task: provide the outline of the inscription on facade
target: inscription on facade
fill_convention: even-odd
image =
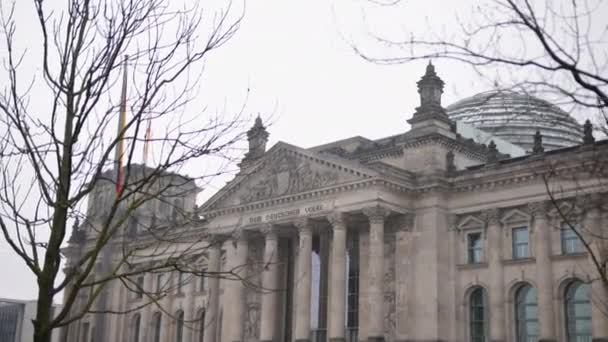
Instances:
[[[329,205],[324,203],[319,204],[311,205],[305,207],[289,209],[289,210],[271,212],[249,217],[246,221],[249,224],[256,224],[276,221],[289,218],[295,218],[300,216],[304,216],[324,211],[329,209]]]

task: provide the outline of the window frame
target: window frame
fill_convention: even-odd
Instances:
[[[591,340],[592,338],[592,314],[591,291],[590,285],[578,280],[574,280],[568,284],[564,290],[564,299],[563,303],[564,309],[564,321],[565,337],[567,342],[577,342],[581,340],[579,338]],[[570,305],[575,305],[577,304],[586,304],[587,306],[586,311],[589,315],[581,316],[576,315],[576,310]],[[581,334],[576,331],[578,322],[583,320],[588,322],[589,331],[584,334]],[[584,286],[587,297],[586,301],[576,300],[572,301],[571,299],[576,297],[576,291],[581,290]],[[574,312],[574,316],[570,315]]]
[[[489,316],[488,297],[485,288],[479,286],[475,286],[468,295],[467,315],[468,319],[468,341],[473,342],[485,342],[489,340]],[[482,320],[475,318],[476,309],[481,309],[482,315]],[[478,325],[481,325],[481,330],[484,334],[480,336],[476,336]],[[481,303],[475,303],[474,298],[478,293],[480,295]]]
[[[466,237],[467,251],[467,264],[479,264],[483,263],[484,259],[484,254],[483,235],[481,231],[476,231],[467,233]],[[477,236],[479,245],[478,247],[472,247],[471,241],[473,236]]]
[[[512,259],[515,260],[527,259],[531,257],[530,248],[530,230],[529,226],[525,225],[516,225],[511,228]],[[526,242],[516,242],[516,232],[520,231],[526,231]],[[524,253],[521,255],[518,254],[519,248],[517,247],[524,247],[523,249]]]
[[[538,307],[538,295],[536,289],[530,283],[525,283],[518,287],[514,296],[514,308],[515,318],[514,322],[515,328],[515,340],[518,342],[527,342],[531,340],[537,341],[539,337],[539,333],[538,328],[539,328]],[[536,323],[537,335],[528,335],[528,323]],[[527,316],[527,307],[536,307],[536,317],[532,318]],[[528,296],[531,291],[535,291],[534,296],[535,299],[534,304],[528,303]],[[522,336],[522,331],[526,335]]]
[[[585,252],[585,248],[582,241],[568,222],[562,221],[560,224],[560,239],[561,251],[562,255],[566,255],[579,254]],[[568,247],[568,242],[572,242],[573,249],[571,251]],[[566,234],[571,234],[570,236],[566,236]],[[574,246],[578,245],[578,249]]]
[[[185,315],[183,310],[178,310],[175,315],[176,319],[175,324],[176,329],[175,330],[175,341],[178,342],[184,342],[184,327]]]
[[[160,342],[162,341],[161,337],[162,333],[162,316],[160,312],[155,312],[152,316],[152,324],[153,332],[152,330],[153,336],[153,342]]]

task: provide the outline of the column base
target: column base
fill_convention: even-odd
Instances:
[[[377,336],[373,337],[368,337],[368,342],[385,342],[385,340],[384,336]]]
[[[345,338],[339,337],[334,337],[329,339],[330,342],[344,342],[346,341]]]
[[[310,342],[310,340],[308,339],[303,339],[299,338],[301,339],[295,339],[295,342]]]

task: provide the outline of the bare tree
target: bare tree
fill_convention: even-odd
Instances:
[[[202,219],[193,210],[196,193],[211,174],[189,179],[176,173],[197,159],[206,170],[210,162],[219,163],[230,158],[233,145],[242,135],[240,128],[242,109],[233,115],[211,114],[185,106],[196,97],[205,60],[209,53],[225,44],[237,32],[243,13],[243,8],[233,3],[197,5],[164,0],[75,0],[54,4],[41,0],[32,0],[40,39],[20,52],[17,46],[21,32],[33,29],[15,19],[15,2],[0,4],[2,47],[6,52],[2,58],[7,82],[0,96],[0,121],[2,136],[0,140],[0,223],[3,239],[13,252],[20,257],[38,282],[38,306],[34,322],[34,342],[49,342],[53,329],[65,326],[89,313],[106,313],[109,308],[99,305],[109,283],[118,281],[131,290],[146,297],[142,305],[157,304],[167,291],[146,291],[136,279],[139,274],[176,271],[196,276],[208,276],[198,267],[210,243],[203,234],[193,234]],[[143,144],[154,151],[148,165],[137,164]],[[150,137],[145,128],[151,121],[165,130]],[[62,291],[65,305],[57,312],[52,312],[53,302]],[[66,254],[70,258],[63,280],[60,273]],[[130,95],[118,102],[120,83]],[[122,111],[128,113],[116,132],[116,124]],[[26,59],[36,59],[36,68],[25,63]],[[75,222],[68,246],[69,223]],[[154,216],[159,207],[168,214]],[[223,172],[225,168],[219,167],[213,173]]]
[[[604,130],[608,122],[608,80],[607,76],[608,58],[605,53],[608,43],[608,31],[605,26],[606,3],[600,0],[577,0],[565,2],[518,0],[489,0],[471,8],[469,17],[459,20],[461,26],[450,29],[450,34],[438,32],[429,26],[423,35],[404,31],[405,38],[398,40],[389,39],[369,31],[375,41],[387,48],[379,55],[362,48],[358,42],[349,42],[355,52],[367,60],[382,64],[403,63],[421,59],[446,59],[458,61],[473,67],[478,75],[501,89],[515,89],[526,93],[541,94],[557,105],[571,105],[571,110],[583,109],[587,113],[598,114]]]
[[[391,40],[371,32],[373,39],[389,49],[386,55],[377,56],[361,48],[357,42],[349,42],[355,52],[368,61],[385,64],[404,63],[422,59],[443,59],[455,61],[472,67],[479,77],[485,79],[499,89],[511,89],[530,94],[538,94],[563,107],[568,105],[570,111],[581,111],[588,116],[597,115],[600,131],[608,133],[608,54],[608,31],[605,25],[605,18],[608,8],[606,2],[593,0],[550,1],[510,0],[491,0],[471,8],[472,14],[449,34],[434,32],[430,26],[424,35],[405,33],[406,39]],[[563,226],[557,228],[571,231],[582,245],[582,249],[588,253],[592,268],[589,281],[602,284],[608,294],[608,227],[598,225],[597,210],[606,202],[608,159],[594,149],[595,140],[591,123],[587,120],[580,160],[554,160],[540,171],[551,205],[546,212],[558,217]],[[579,170],[576,177],[563,177],[561,170],[574,167]],[[542,154],[542,141],[535,147]],[[597,219],[582,219],[587,214]],[[387,3],[394,6],[401,1]]]

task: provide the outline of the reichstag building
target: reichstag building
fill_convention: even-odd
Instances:
[[[202,217],[198,230],[211,242],[202,266],[209,275],[230,271],[242,280],[226,277],[184,277],[178,272],[144,275],[137,282],[152,291],[165,282],[176,284],[174,292],[162,298],[162,305],[141,306],[141,300],[120,283],[110,284],[109,295],[100,297],[106,308],[129,313],[101,318],[93,313],[68,326],[63,335],[68,342],[165,342],[231,342],[244,341],[335,342],[375,341],[426,342],[451,341],[490,342],[591,342],[608,341],[608,291],[599,279],[593,256],[605,261],[608,250],[608,209],[607,190],[608,140],[595,140],[591,123],[580,124],[560,108],[538,98],[506,90],[481,93],[448,106],[441,103],[444,84],[431,63],[417,84],[421,103],[407,121],[411,128],[408,132],[376,140],[358,136],[305,149],[282,141],[267,149],[268,132],[259,117],[248,132],[249,149],[239,165],[240,172],[202,206],[196,207],[196,196],[185,197],[181,205]],[[67,256],[85,248],[92,239],[72,239]],[[150,209],[162,214],[164,209]]]

